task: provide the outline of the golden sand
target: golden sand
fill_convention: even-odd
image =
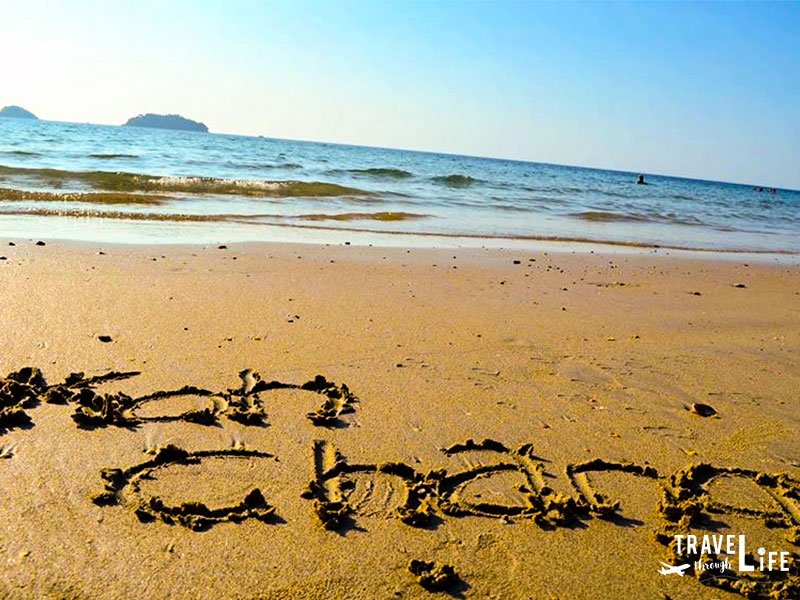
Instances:
[[[430,598],[736,598],[738,593],[792,595],[798,572],[728,582],[658,573],[662,563],[681,559],[668,544],[678,532],[744,533],[752,544],[797,553],[800,414],[796,395],[800,387],[800,268],[658,255],[582,254],[487,250],[421,250],[258,244],[198,247],[122,247],[19,241],[0,247],[0,329],[3,333],[0,433],[1,596],[15,598]]]

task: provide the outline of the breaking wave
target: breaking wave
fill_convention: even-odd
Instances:
[[[367,168],[363,169],[358,169],[336,170],[331,171],[332,174],[339,174],[344,173],[359,176],[367,176],[376,178],[395,179],[407,179],[413,177],[412,173],[405,170],[394,168]]]
[[[449,187],[460,188],[465,188],[473,185],[481,181],[468,175],[458,174],[449,174],[451,175],[432,177],[431,180],[435,182]]]
[[[274,214],[193,214],[171,213],[134,212],[81,208],[59,209],[34,207],[23,209],[16,208],[6,209],[0,206],[0,214],[9,215],[48,216],[89,218],[104,218],[139,221],[186,222],[251,222],[269,224],[278,224],[282,222],[304,221],[317,222],[329,221],[342,222],[370,221],[395,222],[423,219],[428,215],[402,212],[376,212],[320,213],[296,215]]]
[[[120,172],[92,171],[68,171],[53,169],[30,169],[4,166],[0,166],[0,177],[20,177],[37,180],[45,187],[60,187],[67,182],[83,183],[96,190],[120,192],[168,192],[190,194],[203,194],[282,198],[295,197],[323,197],[350,196],[373,197],[376,193],[332,183],[312,181],[280,181],[237,179],[224,179],[209,177],[185,176],[158,176]]]
[[[691,218],[682,218],[675,215],[631,213],[621,213],[609,211],[585,211],[572,213],[569,216],[585,221],[603,223],[663,223],[696,226],[704,225],[699,219]]]
[[[18,156],[41,156],[41,154],[37,152],[32,151],[20,150],[8,150],[6,151],[2,151],[2,154]]]
[[[104,192],[48,192],[0,188],[0,201],[49,202],[79,202],[99,204],[159,205],[173,198],[164,196],[130,193]]]
[[[109,154],[101,153],[95,154],[89,154],[89,157],[103,160],[118,159],[126,159],[124,158],[132,159],[139,158],[139,156],[134,154],[114,153],[107,153]]]

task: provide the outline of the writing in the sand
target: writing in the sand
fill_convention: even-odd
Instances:
[[[696,545],[676,545],[675,540],[693,539],[694,532],[710,528],[724,515],[746,518],[782,535],[789,543],[800,545],[800,482],[788,475],[704,463],[692,464],[666,476],[650,464],[608,461],[600,458],[569,464],[564,472],[566,493],[554,490],[555,477],[530,443],[511,448],[497,439],[469,440],[442,448],[444,456],[465,458],[457,468],[426,469],[400,462],[352,462],[338,450],[328,435],[312,444],[309,468],[313,474],[306,488],[298,491],[324,529],[344,531],[373,516],[390,516],[410,527],[434,530],[450,518],[473,517],[532,523],[545,530],[588,526],[594,518],[624,525],[635,523],[625,517],[622,503],[597,487],[598,473],[615,474],[657,487],[661,496],[656,508],[661,521],[654,538],[665,547],[669,564],[692,563],[700,559]],[[335,431],[347,427],[359,401],[346,384],[336,384],[319,375],[304,383],[267,381],[250,369],[239,372],[240,385],[218,393],[191,385],[134,398],[123,393],[102,394],[96,390],[102,384],[134,377],[136,372],[112,372],[90,378],[75,372],[59,384],[49,385],[38,368],[26,368],[0,379],[0,434],[16,427],[33,426],[27,411],[44,402],[69,406],[76,426],[87,431],[102,427],[135,427],[150,421],[180,421],[201,426],[216,425],[223,417],[251,427],[265,424],[264,395],[275,389],[300,389],[319,396],[319,407],[306,415],[313,426]],[[91,500],[101,506],[128,506],[143,523],[156,521],[202,531],[221,523],[235,523],[250,519],[269,524],[281,524],[280,508],[270,502],[269,491],[254,487],[235,504],[212,508],[201,500],[175,504],[149,492],[146,484],[174,466],[200,465],[209,460],[242,461],[279,461],[275,454],[248,448],[190,451],[171,445],[153,450],[148,460],[125,468],[104,468],[99,475],[103,486]],[[763,495],[765,508],[739,507],[718,500],[712,484],[723,479],[737,479],[755,486]],[[172,415],[143,416],[145,404],[187,396],[203,399],[206,407]],[[799,583],[796,573],[766,571],[771,575],[744,583],[768,594]],[[700,582],[735,591],[728,580],[698,569]],[[706,563],[717,558],[705,552]]]

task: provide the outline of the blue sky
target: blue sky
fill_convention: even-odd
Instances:
[[[800,188],[800,3],[603,3],[319,1],[72,1],[4,0],[0,25],[0,51],[4,61],[0,104],[19,104],[48,119],[116,124],[141,112],[177,112],[206,123],[213,131],[473,154]]]

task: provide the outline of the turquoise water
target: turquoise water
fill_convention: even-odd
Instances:
[[[617,244],[728,251],[800,253],[800,191],[760,192],[749,186],[645,174],[650,185],[635,185],[637,174],[536,163],[276,139],[0,118],[0,237],[44,237],[104,241],[205,243],[248,240],[334,242],[344,240],[402,245],[498,245],[549,240],[608,242]]]

